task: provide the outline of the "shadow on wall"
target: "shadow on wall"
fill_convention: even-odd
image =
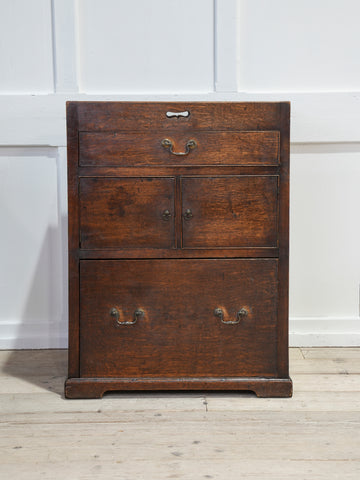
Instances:
[[[7,375],[18,378],[37,387],[63,395],[65,377],[67,372],[67,349],[49,350],[45,347],[52,346],[58,341],[62,347],[63,341],[62,336],[67,327],[66,309],[63,309],[61,286],[59,284],[63,278],[61,267],[62,260],[58,253],[59,232],[55,229],[49,228],[45,236],[31,283],[31,287],[21,317],[21,323],[16,325],[16,330],[12,334],[14,339],[12,349],[9,353],[2,371]],[[29,347],[37,348],[29,352]]]
[[[63,395],[64,383],[67,372],[67,349],[47,349],[58,341],[61,347],[63,343],[62,336],[67,327],[67,319],[61,313],[61,289],[58,284],[62,277],[59,264],[58,247],[59,232],[55,229],[49,228],[46,234],[37,263],[27,300],[22,313],[22,322],[16,326],[17,331],[14,335],[13,348],[10,352],[3,368],[5,374],[18,378],[37,387]],[[35,348],[29,352],[30,346]]]
[[[6,321],[2,323],[3,336],[2,341],[3,348],[12,349],[4,353],[3,374],[23,380],[20,384],[23,392],[31,392],[35,389],[53,391],[63,396],[64,382],[67,371],[67,299],[67,231],[65,154],[62,158],[54,149],[47,149],[44,153],[39,148],[35,155],[26,154],[34,163],[34,169],[39,175],[43,166],[44,179],[37,184],[29,175],[29,162],[24,164],[24,157],[15,157],[10,160],[16,164],[17,158],[24,168],[18,180],[23,199],[17,205],[11,204],[14,178],[10,178],[8,182],[10,201],[2,211],[6,217],[8,235],[7,240],[8,246],[7,253],[11,260],[5,258],[6,271],[3,291],[5,306],[3,313],[6,317]],[[20,208],[22,202],[25,208]],[[50,348],[58,350],[45,350]]]

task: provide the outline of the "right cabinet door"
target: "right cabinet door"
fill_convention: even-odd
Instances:
[[[241,176],[181,177],[182,210],[182,248],[213,248],[236,247],[278,247],[278,176],[274,175],[239,175]]]

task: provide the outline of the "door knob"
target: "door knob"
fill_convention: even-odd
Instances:
[[[162,214],[162,216],[163,220],[167,221],[171,218],[171,214],[169,210],[167,208]]]
[[[193,216],[191,209],[186,209],[185,214],[184,212],[184,216],[183,214],[185,220],[190,220]]]

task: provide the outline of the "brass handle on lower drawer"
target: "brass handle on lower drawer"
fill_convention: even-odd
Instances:
[[[120,314],[119,310],[115,307],[112,307],[110,311],[110,315],[116,319],[116,324],[119,325],[132,325],[136,323],[138,319],[144,316],[144,311],[140,309],[136,309],[134,313],[134,319],[130,321],[121,321],[119,320],[120,316]]]
[[[231,320],[227,321],[224,320],[224,313],[222,309],[220,308],[216,308],[214,311],[214,315],[220,318],[222,323],[227,324],[238,324],[242,319],[248,315],[248,310],[245,308],[241,308],[237,313],[236,320],[232,321]]]
[[[161,141],[161,145],[166,149],[169,149],[170,153],[171,153],[178,156],[184,156],[189,154],[191,150],[196,148],[197,147],[197,143],[196,141],[192,139],[188,140],[185,146],[185,152],[175,152],[173,149],[174,146],[172,140],[166,138]]]

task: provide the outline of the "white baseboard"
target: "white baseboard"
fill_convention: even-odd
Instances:
[[[339,317],[292,317],[289,321],[289,345],[295,347],[309,347],[322,346],[326,347],[335,346],[360,346],[360,317],[349,317],[345,318]]]
[[[63,321],[37,322],[28,320],[25,322],[15,320],[0,323],[0,350],[21,349],[36,349],[67,348],[68,343],[67,338],[67,321]]]
[[[289,343],[291,347],[339,346],[346,347],[360,346],[360,317],[341,318],[339,317],[296,317],[289,320]],[[0,325],[0,349],[4,350],[9,349],[36,349],[59,348],[67,348],[67,321],[53,321],[48,323],[27,321],[23,323],[15,320],[4,323],[3,321]]]

